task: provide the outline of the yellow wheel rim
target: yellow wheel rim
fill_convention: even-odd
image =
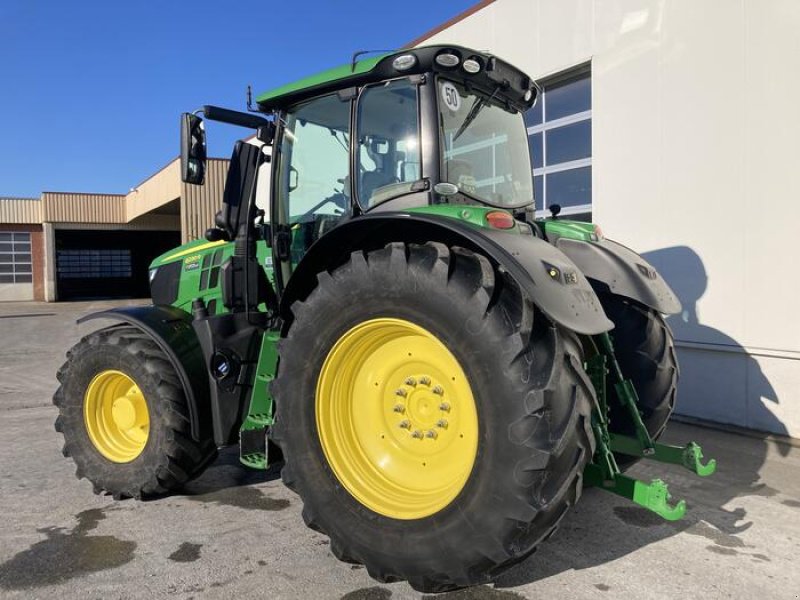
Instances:
[[[323,452],[338,480],[361,503],[377,513],[396,519],[417,519],[435,514],[453,501],[467,482],[474,464],[478,443],[478,419],[474,398],[467,378],[457,359],[439,339],[422,327],[402,319],[380,318],[363,322],[346,332],[331,349],[322,367],[316,389],[316,420]]]
[[[117,463],[127,463],[138,457],[142,452],[147,442],[149,433],[149,412],[145,398],[137,384],[125,373],[115,370],[107,370],[99,373],[92,379],[87,388],[84,399],[84,420],[89,439],[95,447],[105,458]]]

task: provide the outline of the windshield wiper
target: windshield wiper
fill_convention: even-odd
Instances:
[[[477,97],[474,102],[460,127],[454,135],[451,141],[455,142],[474,120],[482,109],[487,103],[483,97]]]
[[[492,94],[488,99],[482,96],[477,97],[466,116],[464,121],[452,139],[453,143],[464,132],[475,119],[483,108],[492,100],[500,89],[499,85],[495,89]]]
[[[344,141],[341,140],[338,135],[338,132],[332,128],[328,128],[330,133],[338,143],[342,146],[345,151],[349,153],[349,141],[346,136],[342,131],[341,133],[342,137]]]

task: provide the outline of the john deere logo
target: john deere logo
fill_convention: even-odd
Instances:
[[[188,257],[184,259],[184,271],[190,271],[195,270],[200,268],[201,258],[202,260],[202,255],[194,255]]]

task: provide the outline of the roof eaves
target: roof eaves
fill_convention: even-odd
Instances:
[[[481,0],[474,5],[441,24],[431,29],[422,35],[408,43],[406,47],[412,47],[417,46],[439,33],[465,19],[495,2],[497,0]]]

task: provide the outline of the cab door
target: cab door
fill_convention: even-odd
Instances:
[[[283,289],[293,270],[314,242],[351,214],[350,155],[351,101],[335,93],[314,99],[296,106],[282,114],[283,123],[274,158],[275,165],[272,219],[275,227],[273,250],[275,264],[281,266],[276,271],[279,289]]]
[[[422,79],[405,77],[365,86],[359,94],[356,112],[355,170],[358,174],[355,183],[356,198],[361,211],[365,212],[375,209],[397,210],[428,204],[427,182],[423,180],[421,157],[422,153],[420,128],[419,89]]]

